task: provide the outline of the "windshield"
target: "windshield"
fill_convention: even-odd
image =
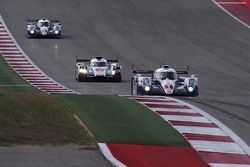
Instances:
[[[38,23],[38,27],[44,27],[42,26],[49,27],[49,22],[47,21],[41,21],[39,22]]]
[[[154,78],[157,79],[166,79],[167,78],[171,80],[175,80],[177,77],[175,72],[155,72],[154,74]]]
[[[90,66],[95,67],[107,67],[107,62],[92,62],[91,61]]]

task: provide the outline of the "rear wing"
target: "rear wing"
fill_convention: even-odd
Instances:
[[[29,20],[31,19],[27,20],[27,25],[36,25],[38,20]]]
[[[76,58],[76,63],[85,62],[90,62],[90,59],[84,59]]]
[[[188,71],[177,71],[176,70],[177,74],[188,75]]]
[[[28,18],[27,23],[34,23],[38,21],[37,19],[29,19]]]
[[[86,62],[90,62],[91,60],[92,59],[87,59],[77,58],[76,56],[76,63],[81,63],[82,61],[82,63]],[[118,63],[118,59],[106,59],[108,63]]]
[[[154,72],[155,71],[149,70],[133,70],[133,74],[153,74]]]
[[[144,75],[149,74],[153,75],[154,71],[152,70],[133,70],[133,64],[132,66],[133,74],[146,74]],[[182,75],[188,75],[189,73],[189,67],[188,64],[186,70],[180,70],[176,71],[177,74]],[[167,68],[169,67],[165,65],[166,69]]]
[[[189,65],[187,65],[186,70],[178,70],[177,71],[176,70],[177,74],[184,75],[188,75],[189,73]]]

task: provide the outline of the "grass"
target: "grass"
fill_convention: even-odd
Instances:
[[[9,67],[1,55],[0,56],[0,93],[7,92],[13,92],[24,91],[35,92],[39,92],[39,91],[30,85],[17,74],[16,73],[14,70]]]
[[[4,60],[0,56],[0,145],[25,144],[54,144],[58,145],[71,143],[87,145],[93,145],[96,141],[76,122],[73,111],[75,112],[91,131],[98,142],[155,145],[178,146],[189,146],[182,136],[161,118],[143,106],[133,101],[117,96],[77,95],[49,95],[41,92],[31,86],[21,78],[6,64]],[[27,85],[25,86],[16,86],[18,85]]]
[[[70,144],[93,145],[95,144],[95,140],[80,126],[74,117],[74,113],[65,105],[63,103],[52,96],[41,92],[31,86],[6,86],[9,85],[27,85],[27,83],[14,72],[5,62],[1,56],[0,58],[0,86],[0,110],[0,145],[31,144],[37,144],[41,145],[46,144],[61,145]]]
[[[141,144],[148,145],[156,145],[179,146],[190,146],[183,138],[183,137],[161,118],[143,106],[131,100],[128,100],[121,97],[115,96],[108,96],[86,95],[64,95],[56,97],[60,99],[76,112],[78,116],[82,119],[95,136],[98,142],[113,143]]]

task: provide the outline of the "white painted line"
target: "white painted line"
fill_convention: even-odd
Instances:
[[[11,54],[16,54],[20,55],[20,51],[0,51],[1,53],[6,55],[7,53],[7,55],[9,54],[13,55]]]
[[[244,2],[232,2],[228,1],[230,2],[216,2],[223,5],[244,5],[248,3]]]
[[[189,141],[193,147],[197,149],[199,151],[212,152],[223,153],[240,154],[244,154],[245,156],[245,152],[235,143],[227,142],[222,142],[208,141],[190,140]]]
[[[32,85],[39,87],[39,86],[46,85],[58,85],[55,83],[33,83]]]
[[[10,39],[1,39],[0,37],[0,42],[14,42]],[[4,43],[4,45],[5,45],[5,44]],[[13,44],[12,43],[12,45],[13,45]]]
[[[151,108],[149,109],[155,112],[157,111],[168,112],[181,112],[194,113],[198,113],[196,112],[191,109],[174,109],[160,108]]]
[[[12,68],[16,71],[24,71],[31,72],[34,71],[32,72],[37,72],[38,70],[36,68],[32,67],[24,67],[26,68],[20,67],[16,67],[18,68]],[[26,71],[28,70],[32,70],[33,71]]]
[[[6,32],[0,32],[0,35],[8,35],[8,33]]]
[[[36,74],[40,75],[44,75],[38,71],[18,71],[19,75],[30,75],[28,74],[32,75]]]
[[[26,69],[31,68],[33,67],[34,68],[32,65],[11,65],[12,69],[13,67],[14,66],[18,66],[18,68]],[[15,67],[14,69],[16,69]]]
[[[153,104],[166,105],[181,105],[182,107],[182,104],[174,102],[140,102],[139,100],[139,103],[147,105],[145,104]]]
[[[174,126],[174,128],[175,128],[181,133],[199,134],[210,135],[223,136],[227,136],[222,130],[218,128],[208,127],[204,127],[188,126]]]
[[[154,100],[164,100],[162,99],[164,98],[160,97],[155,96],[157,97],[147,96],[140,96],[142,97],[138,96],[132,97],[126,97],[125,95],[126,98],[134,100],[135,99],[140,99],[145,100],[143,99]]]
[[[237,21],[244,25],[245,26],[250,29],[250,26],[245,23],[239,19],[235,16],[233,15],[219,4],[219,3],[216,2],[216,0],[212,0],[212,2],[213,2],[221,9],[233,18]]]
[[[161,115],[161,116],[164,120],[171,121],[184,121],[191,122],[206,123],[210,123],[212,122],[208,120],[204,117],[194,116],[189,116],[173,115]]]
[[[17,61],[19,61],[17,60],[24,61],[28,59],[24,58],[7,58],[9,57],[5,58],[5,60],[7,60],[9,62],[14,61],[12,62]]]
[[[210,167],[250,167],[250,165],[244,164],[230,164],[216,163],[210,163],[208,164],[212,166]]]
[[[33,77],[31,76],[38,77],[46,77],[42,75],[44,74],[35,73],[31,74],[19,73],[23,78],[23,76],[27,77],[25,76],[29,77]]]
[[[98,145],[101,151],[107,160],[111,162],[111,164],[115,166],[116,167],[127,167],[127,166],[118,160],[114,157],[105,143],[98,143]]]
[[[18,61],[20,62],[16,61],[11,61],[13,62],[8,62],[9,64],[13,66],[18,65],[18,66],[23,65],[31,65],[29,62],[25,61]]]
[[[0,41],[0,49],[4,49],[9,48],[10,49],[17,48],[15,44],[14,45],[11,41],[7,42],[9,41],[4,42]]]

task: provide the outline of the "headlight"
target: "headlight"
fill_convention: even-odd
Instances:
[[[112,75],[115,75],[116,72],[114,71],[112,71]]]
[[[33,34],[34,34],[34,30],[31,30],[30,33]]]
[[[145,91],[148,91],[146,92],[150,91],[150,87],[149,86],[146,86],[144,87]]]
[[[56,29],[55,34],[59,34],[59,31],[57,30]]]
[[[194,88],[192,87],[188,87],[188,91],[191,92],[195,91],[194,90]]]
[[[85,69],[80,69],[79,72],[82,73],[86,74],[87,72],[87,70]]]

